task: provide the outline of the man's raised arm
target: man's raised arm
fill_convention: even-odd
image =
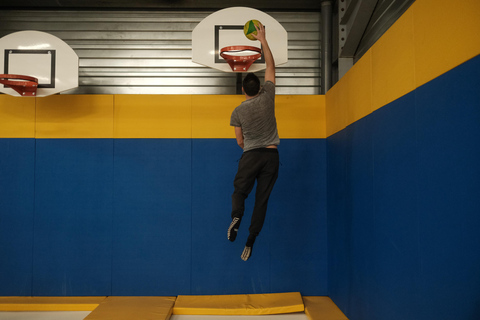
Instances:
[[[255,27],[257,30],[257,35],[253,35],[255,38],[261,42],[266,65],[265,77],[265,81],[270,81],[274,83],[275,85],[275,64],[273,56],[266,39],[265,27],[260,23],[260,25]]]

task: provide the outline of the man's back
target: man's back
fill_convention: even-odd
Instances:
[[[253,149],[267,147],[273,145],[278,145],[280,142],[277,129],[275,114],[275,85],[268,80],[257,96],[251,99],[244,101],[241,105],[236,108],[232,114],[230,125],[242,128],[244,139],[244,151],[248,151]]]

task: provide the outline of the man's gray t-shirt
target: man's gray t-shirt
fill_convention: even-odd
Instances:
[[[254,149],[266,147],[272,145],[279,145],[280,141],[278,134],[275,113],[275,84],[270,81],[267,81],[257,96],[245,101],[234,110],[231,116],[230,125],[236,127],[241,127],[244,138],[244,152]]]

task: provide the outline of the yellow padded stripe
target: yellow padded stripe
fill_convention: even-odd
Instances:
[[[276,98],[276,115],[279,134],[281,139],[287,139],[318,138],[316,139],[326,138],[326,129],[325,106],[326,105],[325,96],[315,95],[297,95],[293,96],[287,95],[278,95]]]
[[[374,111],[372,103],[372,52],[368,51],[351,69],[352,71],[349,77],[346,77],[346,90],[344,86],[342,89],[346,92],[342,92],[342,98],[346,100],[346,117],[347,115],[346,123],[350,124],[364,117]]]
[[[372,48],[372,95],[373,111],[380,108],[415,89],[415,65],[414,46],[413,41],[414,37],[413,24],[413,15],[411,11],[407,11],[397,21],[377,42]]]
[[[115,128],[114,138],[191,138],[192,130],[191,103],[192,97],[189,95],[115,95],[115,110],[114,114]]]
[[[327,137],[343,129],[347,126],[347,109],[349,96],[348,98],[345,94],[341,91],[346,89],[348,77],[344,76],[338,83],[327,92],[326,97],[326,109]]]
[[[35,138],[35,98],[31,97],[15,97],[4,94],[0,96],[0,138]]]
[[[418,87],[430,81],[444,73],[480,54],[480,42],[477,35],[480,30],[480,1],[474,0],[453,1],[449,0],[416,0],[409,10],[413,10],[415,37],[414,42],[415,50],[416,87]]]
[[[54,95],[37,99],[36,138],[113,138],[113,95]]]
[[[302,298],[299,292],[293,292],[291,293],[259,294],[233,295],[209,296],[178,296],[174,307],[173,314],[180,315],[257,315],[278,314],[298,312],[304,311],[304,306]]]
[[[448,71],[480,54],[480,41],[475,41],[477,32],[480,28],[480,0],[464,0],[454,4],[450,1],[444,0],[417,0],[347,73],[336,85],[327,92],[326,97],[327,137],[341,130],[352,123],[421,86]]]
[[[18,137],[45,138],[59,139],[64,138],[172,138],[176,139],[187,138],[204,138],[209,139],[234,138],[234,131],[230,124],[231,113],[245,98],[241,95],[58,95],[40,98],[18,98],[0,95],[0,138]],[[276,114],[280,139],[326,138],[325,96],[290,95],[292,96],[276,96]]]
[[[279,134],[281,139],[322,138],[326,138],[325,100],[325,96],[289,95],[277,95],[276,100],[276,115]],[[234,130],[229,124],[232,111],[246,99],[241,95],[208,95],[204,96],[196,96],[192,97],[192,138],[235,138]]]
[[[192,138],[235,138],[234,130],[230,125],[230,117],[233,110],[245,99],[244,96],[238,95],[200,95],[192,97]]]
[[[232,110],[244,101],[244,96],[238,95],[209,95],[187,96],[176,95],[168,96],[142,96],[122,95],[115,97],[115,138],[213,138],[234,138],[234,130],[229,124]],[[326,134],[325,127],[325,101],[324,96],[277,96],[276,108],[277,120],[281,138],[325,138]]]
[[[104,297],[0,297],[0,311],[92,311],[106,298]]]

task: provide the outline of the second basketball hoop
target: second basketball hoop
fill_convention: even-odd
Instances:
[[[36,96],[37,89],[38,85],[38,78],[23,75],[5,74],[0,74],[0,83],[4,85],[8,88],[15,90],[21,96]]]

